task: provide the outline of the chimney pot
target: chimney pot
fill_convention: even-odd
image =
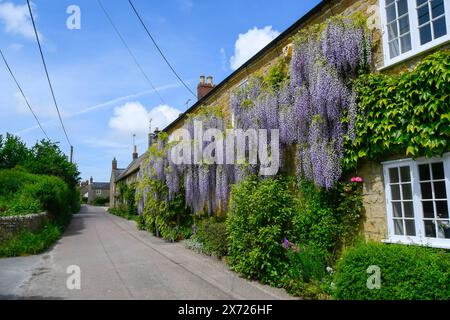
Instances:
[[[116,158],[114,158],[112,162],[112,170],[114,171],[118,169],[118,167]]]
[[[134,149],[133,156],[133,160],[134,160],[138,159],[139,155],[137,151],[137,147],[135,144]]]
[[[200,82],[197,88],[197,96],[199,101],[209,94],[209,93],[214,87],[213,81],[213,77],[212,76],[208,76],[205,83],[205,76],[201,76],[200,78]]]

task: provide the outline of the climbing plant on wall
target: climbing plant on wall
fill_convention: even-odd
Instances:
[[[354,81],[362,72],[367,71],[371,61],[371,39],[365,27],[364,20],[337,17],[328,20],[324,23],[304,30],[296,37],[290,69],[290,76],[280,76],[280,72],[269,72],[268,78],[279,82],[269,86],[264,85],[268,82],[259,78],[251,79],[247,86],[239,89],[233,96],[231,106],[236,118],[237,127],[246,130],[250,128],[267,129],[279,129],[282,150],[295,145],[297,149],[297,175],[313,181],[319,186],[330,189],[342,175],[342,162],[344,155],[344,141],[348,136],[352,141],[355,137],[355,124],[357,113]]]
[[[356,138],[352,141],[347,141],[346,154],[344,163],[346,168],[350,169],[355,167],[359,159],[366,158],[375,160],[387,155],[397,154],[413,157],[424,156],[428,157],[441,156],[444,152],[449,151],[450,129],[450,51],[440,51],[426,57],[413,71],[407,71],[395,76],[379,74],[373,74],[362,76],[359,81],[357,88],[359,110],[356,122]]]

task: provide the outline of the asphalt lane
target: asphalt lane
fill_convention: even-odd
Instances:
[[[174,244],[165,242],[137,229],[135,223],[108,214],[104,208],[84,206],[79,214],[75,215],[63,238],[48,252],[39,256],[8,259],[0,259],[0,299],[37,299],[136,300],[160,300],[164,299],[177,300],[234,300],[247,299],[258,300],[289,299],[288,295],[282,290],[271,288],[242,279],[228,269],[225,264],[213,258],[198,254],[186,249],[180,244]],[[73,270],[80,271],[80,289],[70,286],[75,284]]]

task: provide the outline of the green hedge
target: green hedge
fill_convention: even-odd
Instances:
[[[6,216],[9,215],[17,215],[42,212],[40,211],[46,211],[56,218],[65,218],[78,211],[80,206],[78,193],[75,189],[70,187],[61,179],[57,177],[31,174],[19,169],[13,169],[11,170],[0,170],[0,215]]]
[[[420,247],[397,245],[371,244],[361,244],[347,251],[337,266],[335,277],[335,290],[334,295],[335,299],[352,300],[450,300],[450,253],[443,251]],[[371,275],[366,272],[370,266],[379,266],[381,273],[381,289],[369,290],[367,284],[368,279]]]

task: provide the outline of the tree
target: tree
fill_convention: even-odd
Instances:
[[[70,163],[66,155],[62,153],[62,152],[57,144],[46,140],[41,140],[30,150],[31,156],[25,164],[24,167],[32,173],[56,176],[64,180],[69,186],[74,187],[79,183],[79,172],[75,164]]]
[[[30,156],[30,153],[25,144],[21,141],[19,137],[14,136],[8,133],[5,140],[1,134],[0,137],[0,169],[11,169],[17,167],[15,166],[23,165],[27,162]]]

